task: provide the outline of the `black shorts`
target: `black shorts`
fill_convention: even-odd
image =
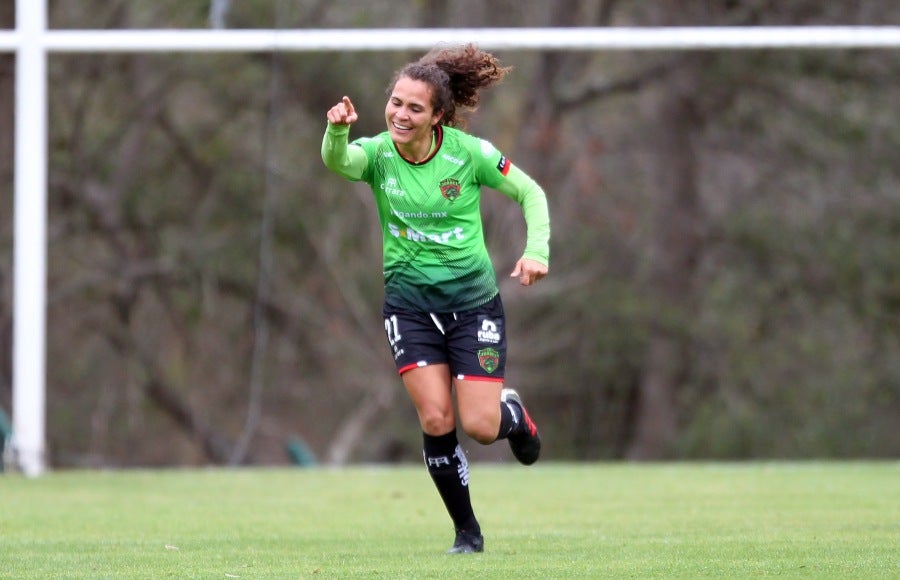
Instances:
[[[507,347],[503,306],[499,294],[489,302],[471,310],[453,313],[431,313],[398,309],[385,304],[383,308],[384,326],[395,363],[400,375],[413,368],[442,363],[449,364],[451,375],[460,379],[490,380],[503,381]]]

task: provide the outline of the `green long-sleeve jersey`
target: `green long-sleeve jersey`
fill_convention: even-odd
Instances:
[[[386,132],[373,137],[360,138],[348,145],[349,126],[328,124],[322,146],[322,157],[326,166],[350,180],[367,182],[373,191],[383,232],[383,249],[385,301],[392,306],[428,312],[456,312],[483,305],[498,293],[496,275],[485,245],[480,208],[481,185],[496,189],[521,204],[527,228],[527,238],[523,257],[548,265],[550,228],[546,197],[540,186],[520,170],[488,142],[451,127],[436,126],[435,149],[426,160],[415,164],[402,157]]]

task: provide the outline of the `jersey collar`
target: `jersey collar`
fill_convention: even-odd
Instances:
[[[425,164],[435,157],[442,144],[443,136],[443,131],[441,123],[434,126],[434,145],[432,150],[426,158],[418,162],[413,161],[405,157],[394,144],[395,149],[402,159],[408,163],[417,166]]]

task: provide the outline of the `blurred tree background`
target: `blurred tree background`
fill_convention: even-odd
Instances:
[[[514,72],[469,117],[468,130],[489,140],[545,186],[553,222],[551,277],[524,290],[506,278],[525,241],[521,211],[503,196],[485,190],[485,223],[507,310],[510,346],[508,381],[524,392],[542,428],[547,460],[897,457],[900,453],[900,180],[900,122],[895,115],[900,56],[895,50],[836,50],[495,52]],[[354,137],[383,131],[384,90],[393,71],[421,53],[326,52],[291,54],[57,54],[50,56],[50,178],[48,314],[48,445],[53,467],[287,463],[286,442],[303,440],[323,463],[419,461],[421,437],[413,410],[394,371],[382,327],[380,233],[370,191],[327,172],[318,156],[327,108],[348,93],[361,113]],[[266,0],[50,0],[52,28],[367,28],[568,26],[877,25],[900,23],[900,5],[873,0],[850,3],[760,0],[626,2],[611,0],[308,1]],[[0,404],[11,408],[13,56],[0,56]],[[466,445],[476,460],[507,459],[505,446]],[[0,27],[14,27],[13,2],[0,6]]]

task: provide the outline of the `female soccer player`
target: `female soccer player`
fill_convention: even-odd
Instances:
[[[327,112],[327,126],[321,150],[325,166],[350,180],[366,182],[372,188],[383,232],[384,300],[383,315],[386,334],[399,374],[416,409],[424,437],[424,461],[455,526],[456,538],[448,553],[483,552],[483,537],[470,500],[468,462],[457,439],[453,392],[460,425],[466,434],[483,445],[506,438],[517,461],[529,466],[539,458],[541,442],[538,431],[515,390],[503,387],[507,348],[504,313],[495,272],[485,246],[480,209],[482,184],[505,194],[521,206],[527,226],[526,248],[510,274],[528,287],[548,273],[550,224],[545,194],[541,187],[487,141],[460,131],[459,108],[474,109],[479,99],[479,90],[499,82],[510,69],[500,67],[496,57],[471,45],[434,50],[394,73],[385,110],[386,132],[348,144],[350,126],[359,116],[347,95]]]

